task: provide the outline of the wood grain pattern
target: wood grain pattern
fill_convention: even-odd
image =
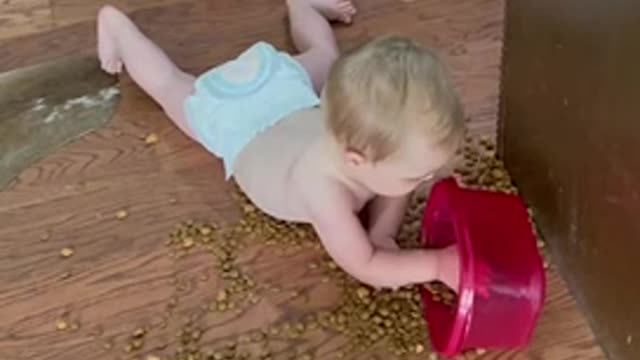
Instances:
[[[56,27],[59,27],[93,20],[98,11],[101,6],[108,3],[119,8],[123,11],[129,13],[137,10],[156,7],[161,7],[166,5],[180,2],[185,0],[123,0],[101,1],[69,0],[51,0],[51,10],[53,21]]]
[[[50,0],[4,0],[0,2],[0,39],[5,39],[27,34],[35,33],[49,30],[53,28],[52,10],[50,4]]]
[[[640,312],[636,310],[639,304],[640,288],[627,285],[635,281],[640,268],[636,255],[640,250],[640,243],[634,240],[640,232],[638,192],[636,185],[640,180],[640,163],[637,158],[640,125],[636,120],[640,105],[632,95],[640,91],[640,82],[624,70],[634,68],[640,58],[640,48],[635,36],[640,30],[640,22],[623,22],[629,14],[640,14],[640,1],[621,1],[613,4],[596,1],[510,1],[507,11],[511,17],[506,30],[508,41],[505,54],[509,67],[504,71],[500,135],[505,162],[515,178],[519,179],[520,189],[530,200],[530,206],[538,215],[539,229],[548,239],[559,259],[558,263],[583,308],[588,310],[596,334],[613,359],[640,359]],[[580,74],[599,73],[585,85]],[[625,24],[618,26],[593,26],[594,20],[601,24]],[[539,104],[544,104],[544,114],[537,111]],[[584,90],[588,88],[598,89],[596,93]],[[550,18],[539,14],[554,14]],[[519,134],[528,134],[520,140]]]
[[[239,212],[229,194],[231,185],[224,182],[221,164],[173,127],[155,104],[124,76],[121,80],[122,100],[117,114],[110,127],[82,138],[22,173],[9,190],[0,194],[0,358],[12,360],[134,359],[149,353],[168,355],[177,347],[175,336],[182,316],[199,312],[203,301],[214,297],[219,285],[213,277],[201,282],[202,273],[212,273],[210,258],[200,254],[175,263],[167,257],[163,242],[173,225],[185,219],[233,221]],[[359,3],[361,10],[354,26],[337,28],[341,47],[348,47],[371,36],[391,32],[412,35],[440,49],[450,65],[476,134],[495,134],[503,8],[502,0],[416,1],[372,0]],[[197,73],[233,55],[260,38],[291,49],[285,26],[285,10],[280,0],[221,0],[186,2],[133,12],[134,20],[184,68]],[[201,313],[200,321],[208,328],[202,342],[208,345],[272,322],[330,306],[337,296],[331,284],[320,282],[321,275],[310,271],[305,264],[318,254],[306,250],[282,260],[269,249],[255,247],[245,251],[241,260],[265,281],[272,281],[286,288],[302,288],[314,295],[310,303],[274,294],[235,317]],[[548,304],[532,347],[523,352],[489,353],[481,359],[603,359],[602,355],[567,290],[555,273],[551,273]],[[83,22],[40,34],[0,41],[0,69],[4,70],[76,53],[92,52],[95,46],[93,22]],[[314,347],[320,359],[335,359],[337,350],[346,346],[344,337],[319,332],[307,341],[279,339],[272,345],[282,350],[276,358],[284,359],[285,349]],[[138,326],[155,325],[143,352],[133,357],[122,352],[126,336]],[[169,280],[176,277],[186,284],[178,310],[165,329],[158,328],[174,290]],[[55,321],[64,313],[81,325],[76,332],[55,331]],[[389,359],[382,350],[372,349],[358,357],[364,359]],[[145,146],[141,138],[153,131],[161,137],[156,146]],[[75,256],[61,260],[59,253],[64,246],[74,246]],[[121,222],[115,218],[116,211],[126,209],[130,216]],[[40,239],[45,231],[52,234],[47,242]],[[60,279],[64,272],[71,272],[70,279]],[[167,349],[156,348],[167,343]]]

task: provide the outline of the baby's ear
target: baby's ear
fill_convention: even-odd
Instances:
[[[363,165],[367,162],[367,158],[360,152],[356,150],[350,149],[346,149],[344,153],[345,160],[348,165],[353,166],[359,166]]]

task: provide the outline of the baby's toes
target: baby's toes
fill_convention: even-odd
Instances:
[[[102,65],[103,70],[106,72],[110,74],[114,74],[115,72],[115,65],[113,61],[104,61]]]
[[[345,13],[346,14],[353,15],[356,13],[356,9],[354,5],[351,1],[345,0],[339,2],[338,6],[341,12]]]
[[[348,7],[348,11],[351,15],[355,15],[357,13],[357,9],[356,8],[353,4],[354,3],[349,2]]]
[[[103,71],[108,72],[109,72],[108,69],[109,69],[107,61],[101,61],[101,67]]]
[[[344,2],[339,5],[339,11],[341,14],[341,20],[349,24],[352,20],[353,15],[356,13],[355,8],[350,2]]]

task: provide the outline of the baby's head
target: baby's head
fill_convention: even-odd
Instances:
[[[326,111],[328,128],[341,149],[346,173],[357,181],[363,184],[376,194],[391,196],[404,194],[413,190],[451,160],[459,146],[464,135],[464,122],[461,106],[446,69],[435,53],[406,38],[398,37],[387,37],[374,40],[345,54],[333,66],[323,93],[323,105]]]

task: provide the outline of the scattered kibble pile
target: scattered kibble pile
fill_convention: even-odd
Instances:
[[[338,286],[341,294],[338,302],[333,309],[303,316],[302,318],[271,325],[222,344],[216,344],[206,348],[200,345],[200,340],[206,330],[191,321],[185,322],[178,335],[179,344],[170,357],[161,357],[157,354],[147,355],[146,360],[172,359],[177,360],[209,360],[252,359],[265,360],[280,359],[311,360],[315,357],[313,353],[275,353],[268,343],[272,337],[302,338],[315,331],[335,331],[349,338],[349,347],[335,357],[349,359],[355,354],[377,346],[385,346],[390,353],[402,358],[414,356],[431,360],[439,358],[428,348],[428,339],[422,313],[420,289],[416,287],[407,287],[396,290],[377,290],[361,284],[342,271],[326,254],[322,253],[320,261],[308,265],[312,268],[321,269],[325,274],[324,281],[330,281]],[[278,290],[277,285],[259,283],[251,274],[251,269],[245,268],[237,261],[244,247],[259,244],[276,247],[276,254],[287,255],[305,248],[323,252],[322,247],[311,226],[280,221],[260,212],[239,190],[236,197],[243,214],[238,222],[230,225],[206,224],[190,221],[178,224],[165,241],[169,256],[177,261],[195,252],[205,251],[213,255],[217,275],[223,286],[202,308],[211,313],[239,312],[259,302],[269,291]],[[503,164],[495,155],[495,145],[487,139],[478,140],[468,137],[461,153],[459,165],[454,174],[463,186],[510,193],[517,193]],[[420,247],[419,240],[421,219],[425,203],[425,193],[414,196],[398,235],[398,244],[404,248]],[[152,329],[141,328],[133,331],[124,347],[125,352],[134,354],[144,348],[145,338]],[[451,306],[455,305],[455,294],[441,283],[433,283],[425,285],[435,299]],[[473,359],[485,352],[481,349],[461,356],[461,359]],[[168,310],[176,308],[180,301],[178,297],[172,297],[167,305]],[[127,217],[126,211],[122,210],[115,215],[121,220]],[[71,256],[72,251],[64,250],[60,253],[64,257]],[[174,284],[179,291],[183,284],[176,280]],[[67,325],[58,323],[59,329]]]
[[[423,285],[431,295],[433,300],[437,302],[445,304],[447,306],[453,307],[456,304],[457,296],[455,292],[444,284],[440,282],[434,282]]]
[[[336,331],[349,337],[351,347],[341,355],[347,359],[351,351],[360,353],[384,340],[388,343],[392,352],[398,355],[419,354],[427,351],[425,345],[427,337],[421,310],[419,292],[414,288],[404,288],[396,291],[378,290],[362,285],[344,273],[325,253],[320,262],[308,264],[310,267],[322,269],[325,273],[326,278],[338,285],[342,291],[341,300],[334,309],[306,316],[293,322],[275,325],[256,338],[263,341],[274,335],[296,338],[303,337],[308,332],[320,329]],[[238,198],[242,208],[242,219],[234,226],[224,227],[212,224],[206,225],[189,221],[177,226],[166,243],[171,257],[181,258],[201,248],[215,255],[219,275],[226,287],[218,291],[215,301],[208,305],[211,312],[224,312],[238,310],[257,302],[267,289],[255,282],[247,270],[237,264],[238,253],[248,239],[254,243],[259,241],[268,246],[279,246],[279,250],[310,248],[321,249],[319,241],[310,226],[283,222],[270,217],[256,209],[241,193]],[[210,359],[248,359],[252,355],[238,351],[236,346],[212,352]],[[208,358],[195,346],[190,353],[186,347],[175,354],[175,360]],[[312,354],[298,355],[294,359],[312,358]],[[266,355],[262,359],[271,359]]]
[[[455,169],[455,173],[458,180],[463,186],[485,190],[516,194],[517,190],[504,166],[504,163],[496,157],[496,148],[494,143],[490,140],[485,138],[475,139],[471,137],[467,137],[459,161],[459,166]]]

